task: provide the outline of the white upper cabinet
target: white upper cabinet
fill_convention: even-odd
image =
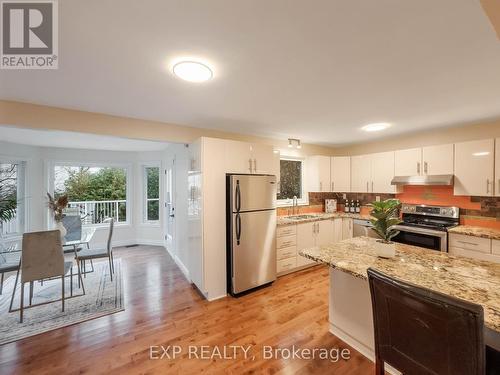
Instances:
[[[268,145],[262,144],[250,144],[250,158],[253,165],[253,171],[250,173],[263,174],[274,174],[274,167],[275,159],[273,151],[273,147]]]
[[[422,157],[422,148],[413,148],[415,149],[399,150],[395,152],[395,176],[411,176],[420,175],[422,172],[422,165],[421,161]]]
[[[347,156],[342,157],[332,157],[331,160],[331,191],[336,192],[351,192],[351,158]]]
[[[243,173],[248,174],[253,172],[253,166],[251,145],[247,143],[243,142],[227,140],[221,140],[221,147],[225,147],[225,158],[224,162],[226,167],[226,173]],[[206,157],[210,157],[210,155],[206,155]]]
[[[331,169],[330,164],[331,158],[328,156],[312,156],[307,159],[308,190],[312,192],[329,192],[331,187],[331,183],[330,172]]]
[[[422,170],[423,174],[428,175],[445,175],[454,173],[454,144],[447,144],[445,145],[430,146],[422,148]]]
[[[371,155],[358,155],[351,157],[351,192],[370,192],[371,176]]]
[[[496,149],[495,156],[496,154],[495,167],[496,165],[495,174],[495,178],[496,180],[494,185],[496,186],[496,190],[495,194],[496,196],[500,196],[500,138],[496,138]]]
[[[454,166],[455,174],[454,195],[492,196],[494,187],[494,155],[495,141],[492,139],[484,140],[459,143],[455,143],[455,151]]]
[[[395,163],[395,152],[382,152],[382,153],[371,154],[371,180],[369,188],[369,191],[373,193],[393,193],[396,191],[395,186],[391,185],[391,182],[394,177]]]
[[[225,158],[224,162],[227,173],[262,174],[275,174],[275,158],[272,146],[257,144],[252,144],[244,142],[228,140],[217,140],[225,150]]]

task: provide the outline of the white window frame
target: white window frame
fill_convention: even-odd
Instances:
[[[142,196],[143,214],[142,220],[144,224],[148,224],[159,225],[160,221],[161,213],[161,187],[162,173],[161,162],[151,162],[142,164],[141,168],[142,178]],[[148,183],[146,169],[148,168],[158,168],[159,173],[158,176],[158,198],[147,198],[147,184]],[[158,220],[148,220],[148,201],[155,201],[158,201],[159,210],[158,215]]]
[[[298,205],[309,205],[308,194],[306,187],[306,170],[307,166],[306,162],[306,158],[302,157],[282,155],[280,156],[280,160],[300,161],[301,163],[301,197],[303,198],[298,199],[297,202]],[[277,206],[282,207],[293,206],[293,199],[277,199]],[[281,175],[281,169],[280,172]]]
[[[114,226],[130,226],[132,222],[132,212],[133,182],[133,163],[99,162],[90,162],[78,160],[73,161],[63,160],[65,161],[55,160],[46,161],[48,171],[47,176],[48,176],[47,183],[47,191],[54,195],[55,166],[81,167],[102,168],[110,167],[115,168],[121,168],[125,170],[126,176],[126,222],[116,222]],[[52,215],[47,209],[47,228],[51,228],[54,224]],[[104,223],[97,224],[85,224],[86,227],[108,227],[108,224]]]
[[[29,205],[27,192],[29,187],[28,174],[28,165],[29,159],[0,155],[0,164],[16,164],[19,166],[17,172],[17,194],[18,202],[16,215],[18,228],[16,232],[10,233],[4,236],[4,238],[11,239],[21,237],[24,232],[26,232],[29,225]]]

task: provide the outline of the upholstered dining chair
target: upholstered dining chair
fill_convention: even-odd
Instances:
[[[109,264],[111,282],[113,280],[114,266],[114,261],[112,247],[112,241],[114,226],[114,218],[108,218],[104,220],[105,223],[109,223],[109,229],[106,249],[83,249],[75,254],[77,261],[83,269],[85,275],[85,262],[88,260],[92,261],[93,259],[108,258]]]
[[[484,333],[484,316],[482,306],[416,286],[390,277],[373,269],[368,269],[368,276],[371,295],[374,324],[376,375],[383,375],[385,362],[404,374],[440,375],[444,374],[463,375],[484,375],[486,369]]]
[[[30,283],[29,307],[33,307],[38,305],[32,305],[33,291],[33,282],[46,279],[61,278],[61,294],[62,310],[64,313],[65,305],[65,275],[71,272],[71,294],[72,292],[72,281],[73,277],[72,272],[73,261],[65,262],[59,230],[50,230],[52,231],[32,232],[23,234],[20,272],[21,276],[20,285],[20,322],[23,323],[24,303],[24,287],[26,283]],[[12,306],[19,276],[19,271],[18,269],[12,294],[11,303],[9,311],[13,311]],[[81,280],[81,274],[79,271],[78,276]],[[47,302],[47,303],[60,301],[59,300]]]

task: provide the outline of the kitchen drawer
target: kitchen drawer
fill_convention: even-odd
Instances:
[[[456,234],[450,234],[450,240],[449,247],[461,248],[467,250],[479,252],[484,253],[491,253],[491,241],[490,239],[471,236]]]
[[[280,273],[288,271],[293,269],[296,268],[297,262],[297,261],[296,257],[292,257],[290,258],[279,260],[277,262],[277,273]]]
[[[290,247],[282,248],[277,250],[277,259],[279,260],[297,256],[297,251],[296,246],[292,246]]]
[[[500,240],[492,240],[492,254],[500,256]]]
[[[297,234],[296,233],[296,225],[288,225],[286,226],[282,226],[277,228],[277,237],[283,237],[293,235]]]
[[[488,261],[491,262],[500,263],[500,255],[480,252],[472,250],[467,250],[462,248],[454,247],[449,247],[449,254],[453,255],[458,256],[466,257],[478,260]]]
[[[293,235],[289,236],[281,237],[277,238],[277,249],[281,249],[293,246],[297,245],[296,244],[296,235]]]

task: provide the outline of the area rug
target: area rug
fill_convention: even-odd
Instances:
[[[12,290],[15,282],[15,275],[8,278],[4,283],[3,293],[0,297],[0,345],[4,344],[56,329],[118,312],[124,310],[121,261],[117,259],[114,263],[115,272],[111,282],[109,272],[109,263],[105,261],[94,262],[94,272],[87,273],[83,280],[86,292],[84,296],[70,298],[70,279],[66,277],[65,292],[65,312],[61,312],[61,301],[25,309],[23,323],[19,323],[19,311],[8,313]],[[34,287],[33,304],[60,299],[61,295],[61,280],[44,281],[43,285],[37,282]],[[78,288],[78,279],[74,275],[73,284],[73,295],[81,295],[83,290]],[[20,287],[18,283],[13,306],[14,310],[19,307],[20,293]],[[29,284],[25,284],[25,306],[28,302]],[[87,271],[91,267],[87,263]],[[73,272],[77,273],[76,265]]]

